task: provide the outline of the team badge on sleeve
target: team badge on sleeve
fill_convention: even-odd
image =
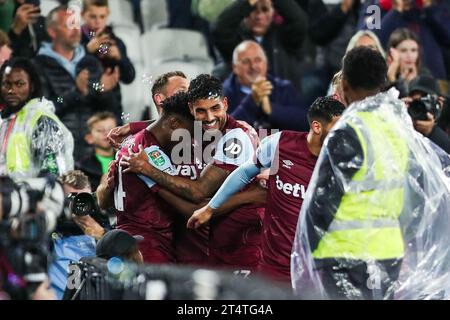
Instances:
[[[167,173],[173,176],[176,172],[175,168],[171,162],[170,158],[161,150],[159,146],[153,145],[144,149],[149,158],[149,163],[159,170]],[[152,188],[156,183],[150,178],[143,175],[138,175],[140,179],[144,181],[149,188]]]

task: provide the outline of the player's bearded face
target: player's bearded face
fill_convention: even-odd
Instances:
[[[207,99],[202,99],[195,101],[192,105],[191,110],[196,121],[201,121],[203,130],[220,130],[224,128],[227,118],[227,99],[224,97],[212,97]]]

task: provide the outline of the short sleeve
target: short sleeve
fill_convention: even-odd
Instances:
[[[240,128],[236,128],[229,131],[218,141],[215,154],[213,158],[214,160],[213,164],[216,166],[221,167],[228,170],[234,170],[235,168],[252,159],[255,151],[253,144],[250,138],[244,130]]]

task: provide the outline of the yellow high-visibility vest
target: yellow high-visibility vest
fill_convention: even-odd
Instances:
[[[408,166],[409,149],[404,139],[400,138],[394,127],[400,124],[387,121],[376,112],[359,112],[347,124],[355,130],[363,151],[363,164],[349,182],[335,215],[333,221],[321,239],[317,247],[313,253],[313,257],[317,259],[334,258],[338,259],[379,260],[401,258],[404,254],[404,244],[399,222],[399,217],[403,209],[406,178]]]
[[[34,163],[31,151],[32,134],[40,117],[45,116],[50,118],[60,125],[60,126],[65,128],[55,114],[42,107],[38,98],[30,100],[16,115],[16,118],[7,142],[6,157],[6,161],[7,173],[12,176],[18,178],[28,178],[37,176],[40,170]]]

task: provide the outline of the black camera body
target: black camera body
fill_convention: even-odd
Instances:
[[[98,59],[91,55],[86,55],[76,66],[76,76],[78,76],[81,71],[86,69],[89,73],[89,78],[88,82],[89,90],[90,94],[97,94],[102,92],[101,78],[103,73],[104,68],[103,68],[101,63]]]
[[[49,254],[49,235],[52,230],[57,219],[64,211],[64,193],[62,185],[53,177],[35,178],[17,182],[8,177],[2,176],[0,180],[0,190],[2,218],[0,222],[0,244],[17,277],[11,277],[4,285],[5,289],[13,299],[28,299],[40,284],[47,277],[47,262]]]
[[[98,207],[95,193],[81,192],[83,193],[71,193],[67,196],[69,203],[69,212],[77,216],[95,215],[96,213],[100,211]]]
[[[106,54],[111,46],[116,45],[115,42],[114,38],[115,38],[111,27],[107,26],[100,34],[101,35],[108,35],[111,40],[110,42],[104,43],[103,43],[101,49],[100,47],[96,54],[100,60],[105,70],[109,68],[112,70],[117,66],[119,65],[119,61],[116,60],[108,57]]]
[[[439,118],[441,111],[441,106],[437,95],[428,94],[424,97],[418,100],[414,100],[409,104],[408,112],[413,120],[428,120],[427,114],[428,112],[432,114],[436,120]]]

